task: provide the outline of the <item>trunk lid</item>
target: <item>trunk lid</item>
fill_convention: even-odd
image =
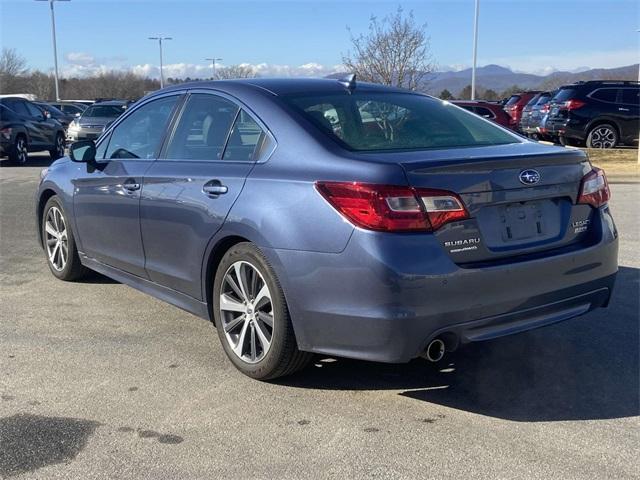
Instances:
[[[422,158],[417,155],[399,160],[412,187],[448,190],[459,195],[472,218],[446,225],[434,233],[454,262],[470,266],[498,262],[542,251],[578,246],[590,238],[593,209],[587,205],[576,205],[582,178],[592,168],[586,156],[581,150],[546,146],[528,142],[521,144],[430,152],[421,152]]]

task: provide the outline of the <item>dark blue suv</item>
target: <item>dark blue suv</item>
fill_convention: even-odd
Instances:
[[[629,145],[638,144],[640,125],[640,86],[638,82],[626,81],[587,81],[561,87],[551,101],[550,109],[545,126],[547,133],[564,144],[582,146],[593,148],[613,148],[620,144]]]
[[[214,322],[227,357],[243,372],[258,379],[275,378],[301,369],[315,353],[386,362],[405,362],[421,355],[434,362],[461,343],[490,339],[562,321],[608,304],[617,270],[617,234],[608,205],[609,189],[603,171],[593,168],[582,151],[534,143],[452,104],[425,95],[348,80],[261,79],[183,84],[158,91],[134,104],[96,141],[80,141],[71,146],[71,157],[59,160],[43,172],[36,198],[37,227],[51,273],[62,280],[76,280],[90,268]]]

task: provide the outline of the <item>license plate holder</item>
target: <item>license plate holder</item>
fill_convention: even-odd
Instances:
[[[544,235],[544,228],[541,209],[537,202],[528,202],[506,205],[500,208],[500,217],[502,225],[502,238],[504,242],[509,242],[534,239]]]

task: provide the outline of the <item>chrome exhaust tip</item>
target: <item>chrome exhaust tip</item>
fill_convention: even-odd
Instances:
[[[444,341],[440,338],[436,338],[429,343],[422,356],[431,362],[435,363],[441,361],[445,354],[446,348]]]

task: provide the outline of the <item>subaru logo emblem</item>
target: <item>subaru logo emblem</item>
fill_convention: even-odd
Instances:
[[[538,171],[531,169],[527,169],[529,170],[524,170],[519,174],[519,178],[520,182],[526,185],[531,185],[535,184],[539,182],[541,177]]]

